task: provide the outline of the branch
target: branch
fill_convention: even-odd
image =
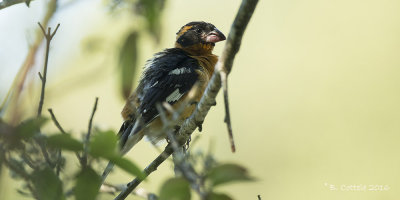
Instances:
[[[93,118],[95,113],[97,109],[98,99],[100,98],[96,97],[95,102],[90,119],[89,120],[88,127],[88,131],[86,135],[84,146],[84,151],[82,157],[81,156],[80,161],[82,166],[86,166],[87,164],[87,160],[88,146],[91,134]]]
[[[48,111],[50,113],[52,120],[56,126],[60,131],[63,134],[67,134],[59,123],[54,114],[51,108],[49,108]],[[57,153],[58,158],[57,159],[56,173],[58,176],[60,172],[62,165],[61,167],[62,155],[62,151],[60,148]],[[79,158],[80,158],[78,153],[75,153],[79,160]]]
[[[231,146],[231,151],[234,152],[236,151],[236,148],[234,143],[232,127],[231,122],[229,105],[228,88],[227,73],[224,72],[226,71],[220,71],[221,81],[221,85],[222,83],[224,97],[225,107],[225,118],[224,122],[227,124],[228,134],[230,140]]]
[[[163,126],[163,132],[165,132],[173,149],[173,159],[176,172],[180,172],[188,181],[191,185],[194,190],[198,193],[201,199],[205,199],[208,193],[203,192],[200,182],[200,177],[195,171],[191,164],[186,160],[184,151],[184,147],[178,143],[175,137],[173,130],[168,126],[174,125],[176,121],[179,117],[185,106],[185,105],[180,106],[175,112],[169,103],[164,103],[164,107],[173,115],[172,120],[168,120],[167,115],[161,106],[161,105],[157,104],[157,109],[160,114],[160,116]]]
[[[106,183],[103,183],[100,188],[100,192],[112,194],[119,192],[125,189],[126,187],[126,185],[125,184],[121,185],[114,185]],[[158,198],[155,194],[151,193],[150,193],[143,188],[136,188],[132,193],[133,195],[149,200],[157,200]]]
[[[51,29],[49,26],[47,35],[42,25],[41,25],[39,21],[38,24],[40,27],[46,40],[46,48],[45,61],[43,71],[43,75],[40,74],[40,72],[39,72],[39,76],[42,82],[41,94],[39,104],[37,117],[41,116],[42,109],[44,101],[45,89],[46,80],[47,74],[47,70],[49,53],[50,45],[52,39],[56,33],[60,25],[59,23],[53,33],[50,33]]]
[[[19,106],[18,102],[25,84],[26,79],[30,70],[32,69],[35,62],[35,58],[38,51],[39,47],[42,42],[44,37],[40,28],[36,32],[36,38],[34,42],[29,46],[31,46],[24,61],[19,70],[16,77],[14,79],[12,84],[0,106],[0,112],[5,111],[7,107],[10,107],[8,111],[13,114],[11,120],[13,123],[17,123],[19,120],[18,110]],[[42,21],[43,26],[47,26],[50,20],[56,11],[57,7],[57,0],[50,0],[47,4],[46,8],[47,10],[44,17]],[[9,103],[13,106],[8,106]]]
[[[180,146],[183,146],[197,127],[203,122],[208,112],[213,105],[215,105],[215,99],[221,87],[221,81],[220,72],[223,71],[228,75],[231,70],[234,58],[240,47],[241,40],[244,32],[259,0],[243,0],[236,17],[233,23],[223,52],[216,66],[217,70],[214,73],[201,99],[192,115],[184,121],[176,137],[177,140]],[[151,173],[156,170],[158,166],[168,158],[172,154],[173,150],[171,143],[166,146],[164,150],[144,171],[146,177]],[[142,181],[141,179],[137,178],[127,184],[127,188],[118,195],[114,200],[121,200],[126,198]]]
[[[51,108],[49,108],[48,111],[50,113],[52,120],[56,126],[60,131],[62,134],[66,134],[66,133],[62,127],[59,123],[54,114]]]
[[[0,10],[13,5],[21,3],[26,3],[26,4],[29,8],[29,4],[31,0],[2,0],[4,1],[0,2]]]
[[[165,148],[163,152],[151,163],[143,170],[144,175],[144,179],[145,178],[149,175],[156,170],[157,170],[158,166],[162,163],[173,153],[173,149],[171,145],[169,143]],[[116,200],[123,200],[144,180],[137,177],[132,181],[128,183],[126,188],[114,199]]]

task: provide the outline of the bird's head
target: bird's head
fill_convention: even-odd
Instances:
[[[222,32],[221,32],[212,24],[200,21],[202,22],[191,22],[183,26],[177,33],[176,41],[175,46],[195,55],[207,54],[211,54],[214,47],[217,42],[225,40],[226,38]]]

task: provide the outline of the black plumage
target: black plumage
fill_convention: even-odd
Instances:
[[[156,103],[167,102],[171,104],[175,104],[178,99],[174,101],[167,101],[167,97],[171,95],[177,89],[181,95],[186,94],[192,87],[198,79],[198,75],[194,70],[201,70],[201,68],[196,60],[188,55],[186,52],[181,49],[175,48],[167,49],[155,55],[153,59],[149,60],[138,87],[137,94],[139,101],[141,102],[138,108],[138,112],[141,116],[145,124],[149,122],[155,117],[159,115],[155,105]],[[183,72],[172,73],[175,70],[179,70]]]

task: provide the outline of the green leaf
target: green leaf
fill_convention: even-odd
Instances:
[[[98,132],[93,135],[91,140],[89,144],[89,154],[93,156],[94,157],[100,157],[109,159],[113,158],[116,154],[117,150],[117,139],[118,141],[116,134],[112,131],[104,131],[102,132]]]
[[[119,64],[121,75],[121,87],[124,98],[128,98],[131,92],[137,66],[138,42],[138,34],[136,31],[132,31],[125,40],[123,47],[121,49],[119,57]]]
[[[189,200],[191,199],[190,186],[188,182],[183,178],[171,178],[166,181],[161,188],[160,193],[159,200]]]
[[[253,180],[253,178],[249,176],[247,171],[244,167],[234,164],[222,164],[214,167],[207,173],[206,177],[208,181],[210,181],[212,186],[215,186],[232,182],[239,181],[249,181]]]
[[[39,170],[35,170],[32,175],[32,179],[34,188],[37,195],[38,199],[43,200],[60,200],[64,199],[63,189],[62,187],[62,183],[60,180],[52,170],[48,168],[46,168]]]
[[[161,16],[165,3],[165,1],[147,0],[139,0],[136,5],[140,14],[142,14],[146,19],[147,25],[147,29],[151,34],[158,44],[160,40],[161,30]]]
[[[129,173],[142,179],[145,179],[146,176],[138,166],[129,160],[120,156],[115,156],[111,158],[110,161],[120,168]]]
[[[54,148],[59,148],[76,152],[78,151],[82,151],[83,149],[83,144],[79,141],[73,138],[72,138],[70,134],[56,134],[58,135],[53,135],[48,137],[47,140],[47,145]]]
[[[25,121],[18,125],[16,131],[19,137],[20,136],[22,138],[30,138],[36,134],[39,130],[47,121],[47,119],[43,117],[38,117],[36,118],[32,118]]]
[[[232,198],[225,194],[217,193],[211,192],[213,193],[210,193],[208,197],[205,199],[210,200],[233,200]]]
[[[78,200],[95,200],[99,190],[101,182],[101,178],[92,168],[88,167],[83,169],[82,170],[77,176],[76,179],[76,183],[74,191],[75,199]]]

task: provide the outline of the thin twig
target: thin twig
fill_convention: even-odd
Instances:
[[[2,161],[2,163],[10,169],[17,174],[22,177],[27,184],[27,186],[34,198],[38,199],[38,196],[36,192],[33,187],[32,188],[31,181],[32,181],[30,175],[26,172],[24,168],[19,166],[14,163],[16,162],[10,162],[8,158],[6,156],[3,148],[0,145],[0,157]]]
[[[96,97],[94,106],[92,112],[88,125],[88,131],[86,137],[86,142],[88,142],[90,138],[91,134],[93,119],[95,113],[97,109],[98,99],[100,98]]]
[[[62,127],[59,123],[54,114],[51,108],[49,108],[48,111],[50,113],[52,120],[56,126],[60,131],[62,134],[66,134],[66,133]],[[56,173],[58,176],[61,170],[62,153],[62,150],[60,149],[58,149],[57,154],[57,158],[58,156],[57,160],[56,165],[57,163],[56,169]],[[76,154],[78,157],[79,159],[79,155],[77,152]],[[40,76],[40,73],[39,74]]]
[[[21,157],[28,166],[32,169],[38,169],[38,165],[33,161],[29,154],[27,154],[24,150],[20,156],[21,156]]]
[[[234,141],[232,127],[230,114],[229,103],[228,90],[228,86],[227,75],[225,71],[220,71],[221,81],[222,86],[223,90],[225,107],[225,120],[224,120],[227,126],[229,138],[231,146],[231,151],[235,153],[236,149]]]
[[[43,74],[42,76],[39,72],[39,76],[40,78],[42,83],[41,92],[39,103],[37,116],[40,117],[41,115],[42,110],[44,101],[45,94],[45,90],[47,71],[49,54],[50,46],[51,41],[55,34],[60,24],[58,24],[55,30],[52,34],[50,33],[51,29],[49,26],[47,35],[39,21],[38,24],[42,31],[44,36],[46,39],[46,47],[45,62],[43,70]],[[45,159],[48,164],[52,168],[56,166],[56,163],[53,163],[50,158],[46,148],[42,140],[41,142],[39,138],[36,138],[35,140],[39,146]]]
[[[123,190],[127,187],[126,186],[125,184],[119,185],[114,185],[106,183],[103,183],[100,189],[100,192],[112,194],[114,194]],[[156,194],[150,193],[143,188],[137,188],[130,194],[132,194],[139,197],[150,200],[155,200],[159,198],[155,195]]]
[[[243,0],[236,17],[232,25],[225,47],[224,51],[216,66],[217,69],[224,69],[228,75],[231,70],[234,58],[239,49],[242,37],[248,23],[253,13],[258,2],[258,0]],[[215,70],[215,71],[201,99],[198,103],[196,109],[190,117],[184,121],[176,137],[179,144],[183,146],[193,132],[204,119],[210,109],[215,103],[215,99],[221,87],[221,78],[219,72],[221,70]],[[168,144],[164,150],[144,171],[146,177],[151,173],[156,170],[161,163],[172,154],[173,150],[171,144]],[[124,199],[140,184],[142,180],[138,178],[127,184],[127,188],[118,195],[114,200],[120,200]]]
[[[50,107],[48,110],[49,114],[50,113],[52,120],[56,126],[62,134],[66,134],[66,133],[62,127],[59,123],[54,114],[52,109]]]
[[[159,165],[163,163],[173,152],[173,149],[171,145],[169,143],[165,148],[163,152],[145,168],[143,172],[145,177],[143,178],[145,178],[157,169]],[[127,187],[113,200],[120,200],[125,199],[140,183],[144,180],[138,177],[132,181],[127,184]]]
[[[62,127],[56,118],[54,113],[53,112],[53,111],[50,107],[48,110],[51,116],[52,120],[56,126],[60,131],[63,134],[67,134]],[[78,158],[79,161],[81,158],[79,154],[80,153],[75,152],[77,153],[75,153],[77,158]]]
[[[0,106],[0,115],[4,114],[7,107],[9,112],[13,114],[10,121],[13,123],[18,123],[21,116],[18,111],[19,105],[18,103],[23,89],[28,76],[28,74],[33,67],[35,62],[36,55],[38,51],[39,47],[43,40],[44,36],[41,31],[39,27],[35,34],[35,38],[34,42],[30,46],[30,48],[25,59],[13,81],[12,85],[8,91],[5,97]],[[46,27],[53,16],[57,9],[57,0],[49,0],[46,6],[46,11],[42,20],[42,24]]]
[[[98,99],[100,98],[96,97],[93,109],[89,120],[88,127],[88,131],[86,135],[84,146],[84,150],[83,154],[80,159],[82,167],[83,166],[87,166],[87,162],[88,146],[91,134],[92,128],[93,118],[95,113],[97,109]]]
[[[46,80],[48,63],[49,53],[50,48],[50,44],[52,39],[56,33],[60,25],[59,23],[53,33],[50,33],[51,29],[49,26],[47,35],[42,25],[41,25],[39,21],[38,24],[40,27],[46,39],[46,48],[45,61],[43,70],[43,74],[42,76],[39,72],[39,76],[42,82],[41,94],[39,104],[37,117],[41,116],[42,109],[44,101],[45,89]]]

